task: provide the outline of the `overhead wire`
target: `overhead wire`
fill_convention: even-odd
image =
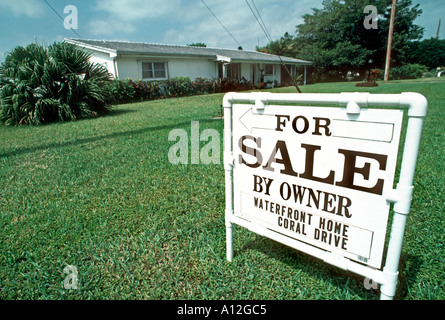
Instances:
[[[269,32],[268,31],[266,26],[256,6],[254,1],[252,0],[252,3],[258,15],[258,16],[262,23],[266,31],[268,38],[268,39],[272,40]]]
[[[240,51],[244,53],[248,59],[252,59],[252,57],[248,51],[245,51],[240,43],[228,29],[216,15],[204,1],[205,0],[201,0],[201,1],[205,6],[208,10],[220,24],[224,29],[231,37],[237,44]]]
[[[256,12],[257,12],[258,16],[255,13],[247,0],[245,0],[246,3],[257,21],[269,41],[272,41],[271,37],[265,25],[263,20],[260,15],[258,10],[254,2],[252,0],[252,3],[254,7]],[[261,19],[261,23],[260,21]]]
[[[50,5],[47,0],[43,0],[48,7],[65,23],[65,19],[57,12],[57,9],[56,11],[52,5],[51,7],[51,3]],[[78,37],[83,39],[83,38],[75,29],[71,28],[69,29],[72,30]]]
[[[254,2],[254,0],[251,0],[253,5],[254,6],[257,13],[256,15],[255,13],[248,1],[249,0],[245,0],[246,3],[250,9],[256,20],[260,26],[270,43],[271,41],[272,43],[272,39],[264,22]],[[287,72],[298,92],[301,93],[301,91],[296,81],[287,67],[284,63],[280,55],[276,55],[279,59],[282,65]]]
[[[221,25],[225,30],[232,38],[238,45],[239,47],[243,47],[241,45],[233,35],[225,26],[220,20],[213,12],[209,7],[204,1],[205,0],[201,0],[201,1],[206,7],[209,11]]]

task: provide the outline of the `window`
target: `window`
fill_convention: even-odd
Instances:
[[[274,73],[274,65],[272,64],[266,64],[265,67],[265,75],[273,75]]]
[[[166,66],[166,62],[142,62],[142,79],[163,79],[167,78]]]

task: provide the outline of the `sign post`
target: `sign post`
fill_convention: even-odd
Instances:
[[[227,260],[233,261],[233,225],[239,225],[259,234],[321,259],[328,263],[363,276],[381,285],[381,299],[394,298],[397,283],[398,267],[406,220],[410,207],[413,188],[413,179],[423,120],[427,110],[427,100],[419,93],[383,94],[355,93],[321,94],[232,93],[228,93],[223,98],[224,116],[224,164],[226,179],[226,209],[225,213],[227,245]],[[394,189],[394,182],[404,108],[408,108],[408,122],[399,181]],[[385,265],[381,270],[389,210],[392,203],[394,214]],[[331,107],[307,106],[314,105],[335,105]]]

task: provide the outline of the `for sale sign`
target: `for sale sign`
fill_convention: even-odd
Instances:
[[[394,109],[362,109],[356,114],[347,113],[346,108],[330,107],[313,107],[293,105],[269,105],[265,108],[258,109],[252,104],[235,103],[232,107],[233,175],[233,210],[235,216],[291,238],[376,268],[381,266],[389,209],[389,205],[385,193],[392,190],[396,165],[403,111]]]

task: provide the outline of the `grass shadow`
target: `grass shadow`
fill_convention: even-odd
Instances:
[[[101,116],[105,118],[110,117],[112,117],[119,116],[127,114],[134,113],[138,112],[138,110],[124,109],[111,109],[111,110],[103,115]]]
[[[159,126],[142,128],[138,129],[112,133],[99,136],[90,137],[72,140],[59,143],[50,143],[32,147],[23,148],[19,148],[15,150],[3,153],[0,154],[0,158],[5,157],[10,157],[44,150],[52,148],[60,148],[68,146],[76,146],[108,139],[119,138],[136,135],[144,134],[144,133],[162,130],[180,128],[187,125],[190,125],[190,121],[185,122],[176,123],[169,125],[163,125]],[[211,119],[198,119],[199,122],[203,123],[215,121]],[[132,112],[127,110],[124,112]]]
[[[291,267],[300,269],[304,272],[322,280],[327,280],[332,284],[341,289],[347,285],[355,294],[363,299],[375,300],[380,299],[380,289],[366,289],[364,286],[364,278],[359,275],[336,267],[328,264],[317,258],[264,237],[256,236],[256,239],[247,243],[242,247],[235,251],[235,254],[241,254],[246,250],[255,250],[260,252]],[[402,254],[399,265],[399,275],[397,287],[394,300],[404,300],[410,296],[410,288],[416,287],[417,281],[417,275],[424,261],[417,256],[406,254]],[[350,278],[354,284],[349,280]]]
[[[256,236],[256,239],[248,242],[242,247],[236,250],[234,254],[241,254],[246,250],[256,250],[269,257],[296,269],[300,269],[303,273],[319,280],[327,283],[341,290],[347,289],[351,295],[364,300],[378,300],[380,297],[380,291],[377,289],[366,289],[364,286],[364,278],[357,274],[347,271],[341,269],[324,262],[318,258],[297,250],[275,241],[261,236]]]
[[[396,293],[396,299],[404,299],[410,296],[410,289],[415,287],[417,284],[417,276],[420,270],[423,263],[423,260],[416,256],[409,254],[402,254],[400,259],[399,268],[399,279],[397,288]]]

